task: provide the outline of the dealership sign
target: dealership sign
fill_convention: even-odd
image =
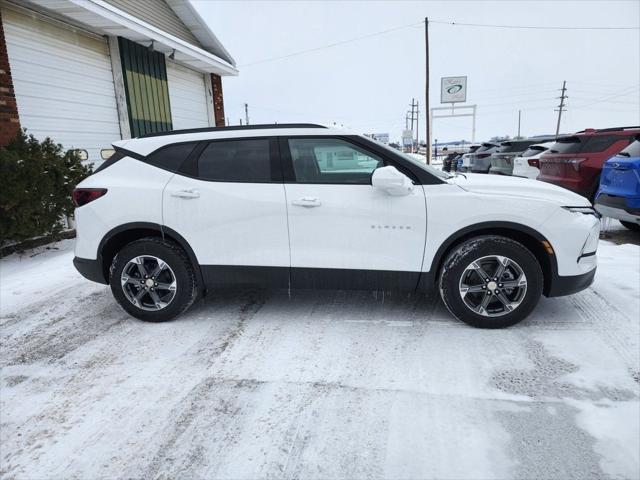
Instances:
[[[406,147],[409,146],[413,145],[413,131],[408,129],[406,129],[402,131],[402,145]]]
[[[371,135],[374,139],[380,142],[387,144],[389,143],[389,134],[387,133],[375,133]]]
[[[466,101],[467,87],[467,76],[459,76],[457,77],[445,77],[441,78],[441,103],[453,103],[464,102]]]

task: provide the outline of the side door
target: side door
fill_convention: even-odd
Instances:
[[[414,289],[419,278],[425,244],[426,226],[426,209],[423,187],[419,185],[407,196],[392,196],[371,186],[371,176],[374,170],[391,162],[347,137],[290,137],[280,139],[280,149],[284,171],[288,213],[291,256],[291,284],[293,288]]]
[[[262,285],[277,287],[289,286],[289,246],[285,195],[276,139],[264,137],[213,140],[200,143],[167,185],[163,193],[163,223],[185,238],[193,250],[209,287],[215,288]]]

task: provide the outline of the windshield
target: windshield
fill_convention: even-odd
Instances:
[[[441,179],[448,179],[454,177],[446,173],[429,165],[422,161],[405,154],[402,152],[394,150],[396,154],[400,154],[403,158],[407,160],[411,163],[425,170],[431,174]]]

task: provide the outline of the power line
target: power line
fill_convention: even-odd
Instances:
[[[408,24],[380,31],[353,38],[316,47],[295,52],[285,55],[256,61],[238,66],[241,68],[269,62],[276,61],[322,50],[369,38],[408,28],[414,27],[420,25],[425,22],[415,22],[417,23]]]
[[[263,59],[237,66],[243,68],[269,62],[281,60],[338,46],[385,34],[396,31],[419,26],[425,24],[425,20],[403,25],[340,41],[290,53],[291,54]],[[596,30],[640,30],[640,27],[620,27],[616,26],[590,27],[552,26],[540,25],[541,26],[525,25],[509,25],[487,24],[465,23],[452,21],[432,20],[428,22],[451,26],[475,27],[507,29],[524,29],[547,30],[581,30],[585,31]]]
[[[631,87],[626,89],[620,93],[612,95],[608,95],[599,99],[598,99],[586,104],[578,105],[574,106],[574,108],[583,108],[605,101],[623,96],[629,95],[632,91],[638,88],[639,87]]]
[[[593,27],[582,27],[578,26],[574,27],[568,26],[553,26],[513,25],[483,24],[469,23],[461,23],[453,21],[442,21],[430,20],[430,22],[451,26],[459,26],[476,27],[491,28],[514,29],[524,29],[547,30],[640,30],[640,27],[621,27],[615,26]]]

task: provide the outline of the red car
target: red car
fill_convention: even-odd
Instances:
[[[640,127],[619,127],[621,128],[595,129],[588,129],[569,136],[561,137],[550,147],[549,151],[540,157],[540,173],[536,179],[569,189],[593,201],[599,185],[601,171],[606,160],[615,155],[631,143],[640,132]]]

